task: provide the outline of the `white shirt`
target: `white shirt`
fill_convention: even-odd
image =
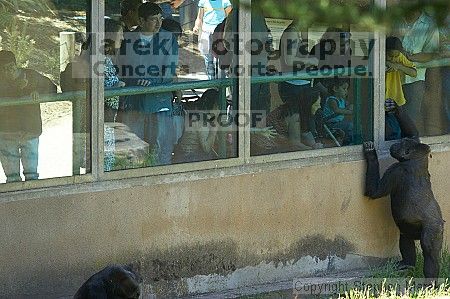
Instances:
[[[422,13],[420,17],[412,24],[403,23],[400,29],[403,37],[402,44],[405,50],[410,53],[415,54],[423,52],[426,53],[431,53],[439,50],[439,32],[435,22],[431,17],[424,13]],[[405,84],[412,83],[418,81],[425,81],[426,68],[417,68],[417,78],[405,76]]]

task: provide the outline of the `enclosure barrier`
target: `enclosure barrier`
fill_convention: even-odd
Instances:
[[[355,142],[360,142],[362,134],[361,119],[361,81],[364,79],[369,79],[373,77],[373,73],[365,67],[359,66],[358,72],[355,72],[355,68],[340,68],[331,70],[331,73],[326,75],[318,73],[312,75],[305,71],[294,73],[279,74],[263,76],[253,76],[251,79],[251,84],[274,83],[297,79],[302,79],[311,80],[315,78],[332,78],[343,73],[353,78],[353,95],[355,100],[354,107],[354,134],[356,138]],[[223,79],[206,80],[191,82],[179,82],[168,85],[164,85],[145,87],[128,87],[108,89],[103,92],[106,98],[117,96],[126,96],[167,92],[183,90],[214,88],[219,88],[220,100],[219,110],[226,110],[226,99],[225,88],[233,86],[238,78],[227,78]],[[0,107],[25,105],[43,103],[69,101],[73,103],[72,114],[73,120],[79,119],[83,112],[83,101],[86,101],[86,91],[76,91],[74,92],[66,92],[50,95],[40,95],[38,99],[33,100],[29,97],[15,98],[0,98]],[[450,59],[446,58],[428,63],[418,64],[418,67],[429,67],[450,66]],[[219,154],[222,159],[226,154],[226,143],[225,138],[220,138],[224,141],[219,146]],[[82,125],[80,121],[73,121],[73,132],[78,133],[83,131]],[[73,169],[74,175],[79,173],[79,169],[81,165],[75,165],[77,160],[74,156],[74,162]],[[373,93],[373,80],[369,80],[369,93]],[[363,77],[357,75],[361,72],[365,72],[369,76]],[[373,105],[368,105],[369,109],[373,110]]]

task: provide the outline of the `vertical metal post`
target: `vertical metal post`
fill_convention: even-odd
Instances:
[[[385,111],[384,107],[385,93],[385,42],[386,34],[382,31],[378,31],[374,33],[374,41],[375,43],[372,51],[374,64],[373,66],[374,96],[373,106],[374,126],[374,131],[373,133],[375,146],[379,149],[385,146]],[[379,8],[386,9],[386,0],[374,0],[374,5]]]
[[[83,118],[83,102],[86,100],[82,98],[77,98],[72,101],[72,119],[73,135],[72,139],[73,147],[73,160],[72,164],[73,168],[73,175],[81,175],[81,167],[84,166],[85,148],[85,144],[86,144],[84,136],[85,127],[82,120]],[[88,92],[85,97],[89,97]]]
[[[368,131],[367,132],[363,132],[364,136],[363,135],[363,140],[371,140],[374,135],[374,104],[375,100],[374,96],[375,96],[374,90],[375,86],[374,81],[374,56],[369,53],[368,62],[368,98],[367,96],[368,101],[367,105],[368,115],[368,122],[366,127]],[[370,43],[376,37],[373,33],[369,35],[371,40]]]
[[[91,118],[91,146],[92,173],[95,179],[100,179],[103,177],[104,167],[104,99],[104,78],[100,75],[103,74],[105,57],[103,52],[99,50],[103,49],[104,39],[104,27],[105,1],[98,0],[94,0],[94,8],[95,14],[92,15],[96,17],[92,23],[93,29],[92,31],[97,38],[93,44],[93,49],[95,49],[95,55],[92,55],[91,80],[92,84],[91,111],[92,111]]]
[[[363,80],[359,77],[355,77],[353,81],[354,81],[353,87],[354,93],[354,112],[353,116],[354,128],[354,143],[358,144],[361,143],[362,135],[362,107],[361,86],[362,88],[361,80]]]
[[[219,147],[218,151],[219,158],[223,159],[227,157],[227,132],[223,130],[225,128],[219,128],[218,137],[218,143]],[[219,90],[219,109],[222,113],[226,113],[227,107],[226,91],[226,87],[220,87]]]
[[[95,84],[92,79],[91,68],[86,72],[90,76],[85,80],[89,82],[85,98],[72,99],[72,125],[73,137],[72,135],[73,155],[72,168],[73,175],[81,175],[81,168],[85,168],[87,173],[91,172],[90,130],[91,126],[90,122],[91,110],[90,100],[93,94],[92,90]],[[96,37],[92,30],[96,25],[91,23],[98,21],[98,0],[88,0],[86,8],[86,31],[88,36],[91,36],[91,42],[88,50],[94,53],[95,47]],[[89,53],[89,58],[88,65],[92,66],[92,53]]]
[[[239,36],[243,38],[239,40],[239,49],[242,53],[239,57],[239,64],[243,66],[246,72],[243,78],[240,78],[239,87],[239,100],[241,109],[243,109],[245,113],[251,113],[251,76],[250,72],[251,60],[251,52],[245,49],[245,42],[251,40],[252,36],[251,20],[252,16],[251,12],[252,0],[240,0],[239,15],[239,24],[238,28]],[[250,142],[251,142],[250,134],[251,120],[243,128],[239,128],[240,132],[239,141],[239,156],[244,159],[245,163],[249,163],[251,152],[250,148],[251,146]]]

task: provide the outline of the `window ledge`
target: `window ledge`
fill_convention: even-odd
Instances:
[[[362,161],[364,160],[361,145],[357,145],[343,148],[335,148],[318,150],[303,152],[297,152],[256,157],[252,157],[248,163],[220,167],[212,161],[205,162],[202,169],[202,162],[198,163],[199,169],[195,170],[175,173],[144,175],[134,177],[107,179],[100,181],[93,181],[90,175],[61,179],[70,179],[71,183],[67,182],[63,185],[0,193],[0,203],[12,202],[15,201],[48,198],[70,195],[110,191],[144,186],[144,187],[163,184],[169,184],[244,175],[255,174],[265,172],[334,164]],[[423,142],[429,143],[433,152],[450,152],[450,142],[431,144],[431,138],[423,138]],[[389,145],[393,142],[386,142],[384,147],[379,152],[380,156],[384,157],[389,155]],[[21,184],[16,186],[28,187],[26,182],[22,183],[12,183],[11,187],[16,184]],[[45,183],[45,181],[30,182],[29,188],[32,182],[36,186],[40,183]],[[60,180],[58,179],[53,179],[47,181]],[[442,136],[435,138],[442,139]],[[448,139],[448,135],[444,136]]]

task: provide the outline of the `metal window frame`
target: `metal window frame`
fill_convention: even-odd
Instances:
[[[379,88],[376,88],[375,93],[378,93],[378,105],[374,105],[374,140],[376,148],[382,153],[386,154],[389,150],[390,146],[396,142],[395,140],[389,141],[385,141],[385,125],[384,116],[385,112],[384,108],[385,92],[385,66],[386,62],[385,58],[386,56],[385,45],[386,33],[381,31],[377,32],[376,33],[379,42],[375,42],[374,52],[379,53],[376,60],[378,72],[377,84]],[[431,146],[432,150],[441,151],[446,151],[450,146],[450,134],[444,134],[446,135],[434,136],[428,136],[420,137],[421,141]],[[387,0],[373,0],[375,5],[383,9],[387,10]]]
[[[373,120],[373,135],[375,147],[376,149],[381,150],[386,147],[385,140],[385,110],[384,106],[385,92],[385,53],[386,55],[385,46],[385,42],[386,36],[385,32],[377,31],[374,34],[375,42],[373,52],[374,50],[374,90],[373,113],[374,111]],[[373,5],[382,9],[386,9],[386,0],[374,0]]]
[[[250,124],[239,128],[238,149],[238,157],[220,160],[190,163],[107,172],[103,171],[104,135],[103,123],[104,119],[104,99],[105,91],[102,77],[97,76],[92,69],[91,78],[92,107],[91,116],[92,173],[67,177],[4,184],[0,185],[0,202],[6,202],[36,198],[60,196],[64,195],[103,191],[135,186],[146,186],[176,182],[192,181],[201,179],[216,178],[243,174],[256,173],[266,170],[273,170],[295,168],[315,165],[359,161],[363,159],[360,145],[305,151],[283,153],[250,157]],[[384,140],[384,126],[385,52],[384,48],[385,32],[374,32],[375,44],[374,68],[373,135],[376,146],[381,152],[385,152],[392,143]],[[93,39],[93,45],[96,49],[100,49],[104,34],[104,14],[105,2],[100,0],[92,0],[91,7],[92,13],[91,24],[93,33],[97,38]],[[243,50],[245,41],[251,40],[251,12],[249,8],[252,0],[241,1],[238,19],[241,39],[239,47]],[[247,77],[239,79],[238,94],[239,109],[250,111],[250,94],[251,78]],[[450,151],[450,140],[449,135],[432,137],[423,137],[423,141],[431,145],[432,149],[438,151]],[[104,61],[104,54],[97,51],[97,55],[93,55],[92,63]],[[251,60],[250,54],[244,51],[244,55],[240,57],[241,63],[248,64]],[[373,4],[386,9],[386,0],[373,0]],[[145,180],[139,179],[145,176]]]
[[[100,173],[99,181],[120,180],[124,178],[153,177],[152,176],[176,174],[206,170],[216,169],[219,171],[225,168],[241,166],[245,164],[245,147],[242,146],[245,142],[247,132],[249,128],[240,126],[238,129],[238,146],[237,157],[228,158],[224,159],[207,161],[187,163],[140,168],[121,170],[106,172],[103,171],[103,161],[98,172]],[[245,10],[244,6],[241,1],[239,9],[238,19],[239,29],[240,31],[245,30],[246,22],[249,12]],[[240,110],[246,105],[245,100],[246,93],[245,88],[239,88],[244,84],[248,84],[245,80],[239,79],[238,98],[238,109]],[[103,148],[103,143],[97,145]],[[98,133],[99,135],[103,135],[103,131]],[[239,46],[243,49],[243,43]],[[99,95],[104,97],[104,93]]]
[[[0,187],[0,202],[7,200],[11,193],[12,192],[30,192],[60,186],[69,186],[95,182],[97,178],[96,170],[94,170],[90,173],[80,175],[76,175],[31,181],[17,182],[1,184]],[[99,18],[102,14],[101,7],[104,1],[98,0],[91,0],[91,12],[92,16],[91,19],[92,33],[99,32]],[[95,76],[93,69],[91,69],[90,78],[92,78],[90,86],[90,92],[93,98],[99,94],[99,78]],[[92,126],[97,125],[99,120],[94,117],[99,109],[94,104],[91,114],[91,120]],[[97,137],[97,131],[91,129],[91,145]],[[92,167],[93,169],[95,164],[98,164],[96,160],[98,155],[92,155]],[[94,42],[97,49],[100,42],[98,38],[94,38]],[[95,145],[92,150],[95,151]],[[95,54],[92,58],[95,59]]]
[[[90,128],[92,133],[91,144],[92,144],[91,151],[91,168],[93,177],[97,181],[103,176],[104,152],[104,81],[104,77],[93,74],[92,83],[95,87],[93,90],[91,102],[92,102],[92,127]],[[104,53],[97,50],[102,48],[105,35],[104,34],[104,25],[105,1],[97,0],[92,1],[97,3],[97,9],[93,9],[93,13],[95,10],[96,17],[93,17],[92,30],[93,34],[98,38],[94,38],[93,46],[97,54],[92,56],[92,65],[100,65],[99,73],[103,74],[104,68],[104,63],[99,63],[105,61]],[[92,68],[92,72],[94,72],[94,68]]]

